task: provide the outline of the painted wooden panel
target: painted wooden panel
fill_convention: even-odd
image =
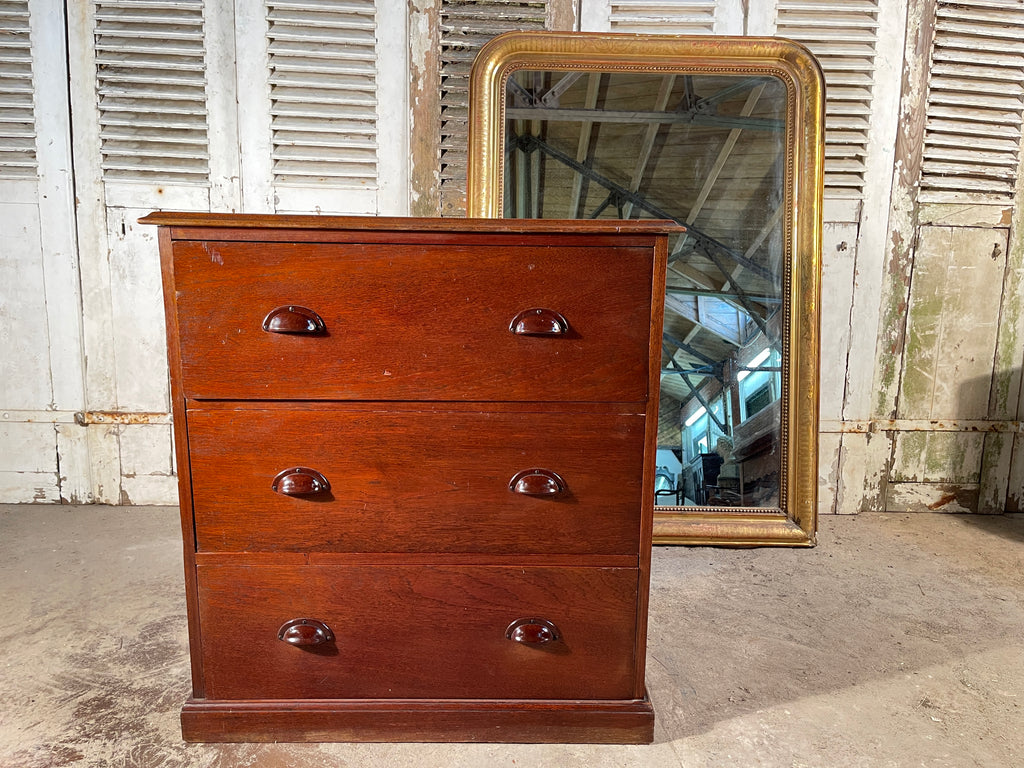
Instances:
[[[919,244],[915,254],[907,322],[905,359],[897,413],[900,418],[915,419],[951,418],[966,419],[983,419],[987,416],[1008,242],[1006,231],[1001,229],[923,226],[920,231]]]
[[[909,482],[975,484],[980,483],[980,472],[985,434],[980,432],[952,431],[905,431],[896,433],[890,479],[895,482]]]
[[[1015,434],[1013,438],[1013,443],[1011,461],[1008,478],[1005,511],[1010,512],[1024,512],[1024,434]],[[1024,414],[1018,417],[1018,421],[1024,420]]]
[[[74,423],[59,423],[54,425],[56,434],[56,446],[60,476],[60,501],[66,504],[93,503],[96,499],[93,490],[93,468],[88,446],[87,429]]]
[[[3,350],[3,364],[0,379],[0,403],[4,408],[29,410],[46,408],[53,400],[49,369],[46,296],[40,238],[39,210],[36,204],[0,203],[0,285],[7,287],[0,308],[0,346]]]
[[[605,22],[607,31],[647,34],[742,34],[744,17],[743,9],[737,0],[631,0],[606,0],[592,4],[599,9],[599,15],[590,10],[591,18],[596,17]]]
[[[840,421],[843,417],[850,342],[853,331],[850,314],[852,310],[856,280],[856,262],[857,228],[856,224],[825,224],[823,233],[821,318],[820,401],[820,417],[822,421]]]
[[[121,472],[121,497],[124,504],[170,504],[175,502],[177,495],[176,479],[173,473],[173,451],[171,427],[165,424],[129,424],[119,426],[120,453],[122,457]]]
[[[892,512],[929,512],[968,513],[977,511],[978,496],[979,490],[977,485],[968,485],[937,483],[890,483],[887,488],[884,510]]]
[[[842,434],[836,509],[838,514],[884,511],[884,496],[879,492],[885,488],[891,455],[891,434],[884,432],[851,432]]]
[[[827,87],[825,165],[825,187],[827,196],[859,200],[864,195],[871,137],[876,61],[879,57],[879,7],[885,0],[837,0],[824,4],[816,0],[776,0],[768,14],[772,26],[764,31],[804,43],[816,55],[824,71]],[[756,1],[751,7],[752,25],[763,24],[765,20],[757,18],[760,4]]]
[[[10,0],[1,6],[0,27],[2,31],[3,55],[0,59],[0,77],[4,83],[3,98],[0,102],[0,178],[13,179],[34,179],[37,174],[33,85],[32,40],[29,3],[25,0]]]
[[[468,166],[468,137],[469,75],[473,60],[481,47],[498,33],[515,30],[529,30],[538,31],[546,29],[551,15],[549,5],[555,5],[559,0],[537,0],[533,2],[508,2],[504,0],[438,0],[438,58],[437,87],[439,91],[439,114],[430,117],[432,127],[439,135],[435,145],[438,152],[440,216],[465,216],[466,177]]]
[[[53,423],[11,423],[0,421],[0,500],[6,503],[27,503],[56,502],[60,501],[56,464],[56,437]]]
[[[1021,44],[1021,34],[1024,29],[1024,4],[1017,2],[992,2],[988,0],[937,0],[934,41],[931,50],[921,181],[922,197],[931,199],[1010,200],[1014,195],[1019,164],[1024,85],[1020,72],[1024,66],[1024,48]]]
[[[819,437],[818,499],[818,515],[837,513],[839,491],[839,474],[840,468],[842,435],[838,433],[822,433]]]
[[[988,417],[994,419],[1007,420],[1020,419],[1016,410],[1021,398],[1024,375],[1024,232],[1017,230],[1010,248],[998,324],[998,333]],[[1020,218],[1024,224],[1024,214]]]
[[[151,412],[168,412],[166,343],[159,260],[155,256],[155,228],[138,225],[135,220],[149,211],[144,209],[107,208],[107,237],[110,247],[107,259],[110,274],[111,320],[111,339],[107,340],[114,348],[116,392],[114,404],[117,410]]]
[[[1008,499],[1011,488],[1011,473],[1013,445],[1015,434],[1007,432],[985,434],[979,485],[978,513],[998,514],[1008,510]]]
[[[220,15],[234,16],[237,81],[222,85],[237,96],[243,208],[246,212],[308,212],[398,215],[408,211],[408,47],[404,3],[355,0],[339,5],[331,0],[285,0],[271,3],[236,2]]]
[[[826,3],[809,0],[748,0],[747,34],[777,34],[807,44],[823,63],[827,87],[826,190],[825,221],[860,225],[844,256],[852,260],[851,305],[844,325],[850,328],[842,413],[843,419],[867,419],[871,414],[874,358],[884,271],[886,229],[898,118],[908,0],[842,0]],[[824,250],[823,298],[842,293],[846,274],[829,269],[828,260],[837,254]],[[823,335],[838,332],[829,320],[823,323]],[[823,312],[833,311],[823,303]],[[841,285],[829,284],[839,278]]]
[[[70,146],[63,4],[35,0],[4,3],[5,51],[0,73],[7,87],[0,110],[0,291],[0,407],[4,423],[0,446],[0,501],[58,501],[63,476],[77,482],[88,470],[88,462],[59,463],[55,421],[67,420],[82,405],[83,386],[79,289],[70,170]]]
[[[171,427],[166,424],[135,424],[122,426],[120,440],[123,454],[122,471],[125,477],[133,477],[145,475],[169,476],[172,471],[172,457],[173,453]]]

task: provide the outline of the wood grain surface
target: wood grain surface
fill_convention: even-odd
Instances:
[[[175,282],[185,395],[197,399],[311,399],[548,401],[559,400],[638,402],[646,401],[652,253],[650,248],[514,247],[433,245],[403,246],[204,242],[177,242],[174,246]],[[327,332],[315,335],[269,333],[261,327],[268,312],[289,304],[308,308],[323,318]],[[568,333],[550,337],[516,335],[508,330],[511,321],[522,309],[545,308],[559,312],[570,324]]]
[[[283,566],[243,567],[202,565],[198,567],[200,618],[203,630],[206,695],[213,699],[290,698],[380,698],[629,699],[634,692],[636,569],[594,568],[395,566]],[[322,620],[334,633],[335,641],[310,651],[278,640],[279,627],[295,617]],[[506,639],[506,629],[514,620],[535,617],[546,619],[559,628],[561,639],[538,648]]]
[[[639,542],[644,418],[633,415],[562,413],[376,413],[335,410],[262,410],[256,405],[242,410],[189,410],[188,427],[197,543],[199,551],[265,551],[567,553],[636,554]],[[329,492],[293,497],[272,491],[273,478],[284,469],[302,465],[321,472],[332,485]],[[566,492],[553,497],[531,497],[509,491],[509,482],[518,471],[536,467],[554,470],[566,481]]]
[[[344,700],[263,700],[243,701],[192,699],[185,703],[181,715],[183,737],[187,741],[218,742],[472,742],[646,744],[653,740],[654,710],[647,696],[634,700],[587,700],[527,701],[426,699]]]

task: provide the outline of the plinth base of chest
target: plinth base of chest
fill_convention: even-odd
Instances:
[[[181,710],[183,739],[192,742],[493,742],[516,743],[599,743],[644,744],[653,741],[654,713],[648,697],[641,700],[615,701],[512,701],[467,700],[263,700],[237,701],[190,699]]]

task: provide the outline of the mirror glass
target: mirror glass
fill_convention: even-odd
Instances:
[[[787,92],[784,81],[774,76],[520,69],[507,77],[505,88],[503,214],[513,218],[672,218],[688,230],[671,241],[663,333],[656,497],[659,506],[693,506],[778,508],[782,466],[780,444],[783,344],[781,325],[785,275],[785,242],[781,220],[786,209],[785,182]]]
[[[467,211],[471,217],[671,219],[686,229],[671,240],[661,352],[661,388],[653,534],[655,543],[772,544],[813,545],[817,498],[818,363],[822,193],[824,173],[824,86],[820,67],[805,47],[779,38],[511,32],[492,39],[478,53],[471,75]]]

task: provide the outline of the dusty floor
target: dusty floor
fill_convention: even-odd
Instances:
[[[651,746],[382,744],[186,745],[179,739],[177,711],[189,688],[176,509],[0,505],[0,604],[4,621],[0,639],[0,767],[13,768],[52,766],[195,766],[308,768],[314,766],[472,766],[658,766],[842,766],[978,766],[998,768],[1024,764],[1024,516],[991,518],[930,515],[876,515],[822,519],[819,547],[813,550],[661,548],[655,550],[648,682],[657,712],[656,742]]]

